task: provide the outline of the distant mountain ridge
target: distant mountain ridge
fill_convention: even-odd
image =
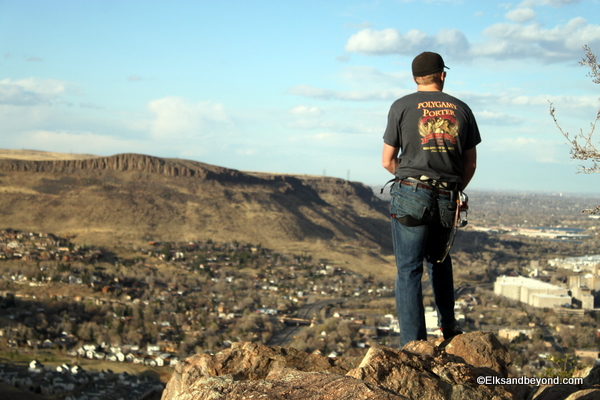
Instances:
[[[386,215],[387,204],[375,196],[370,188],[360,183],[327,177],[239,171],[188,160],[170,159],[138,154],[118,154],[113,156],[70,159],[66,153],[62,159],[38,160],[18,159],[18,155],[0,159],[0,219],[2,227],[73,235],[77,241],[107,245],[140,243],[144,240],[183,241],[198,239],[234,240],[260,244],[282,250],[311,252],[317,256],[340,262],[390,265],[380,256],[390,252],[389,223]]]
[[[0,159],[0,171],[39,172],[61,173],[76,170],[101,170],[124,171],[137,171],[164,175],[169,177],[184,176],[193,177],[210,178],[211,173],[215,174],[224,173],[227,169],[196,162],[194,167],[185,161],[173,159],[166,159],[140,154],[126,153],[107,157],[98,157],[86,159],[42,160],[37,161],[13,159]]]

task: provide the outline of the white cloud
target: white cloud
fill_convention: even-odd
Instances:
[[[548,122],[552,121],[549,116],[550,103],[554,104],[560,115],[564,113],[564,117],[575,120],[580,119],[588,120],[590,115],[594,115],[598,107],[598,98],[591,95],[542,95],[528,96],[516,91],[509,90],[504,92],[494,93],[476,93],[470,92],[454,93],[460,98],[467,102],[475,112],[477,120],[484,118],[488,119],[489,123],[496,125],[511,124],[528,121],[534,116],[548,117]],[[497,110],[503,110],[500,114]]]
[[[353,35],[349,39],[344,49],[349,52],[355,52],[367,54],[393,54],[414,53],[415,49],[419,48],[428,47],[431,40],[425,32],[414,29],[409,31],[403,36],[398,30],[391,28],[378,31],[370,29],[364,29]]]
[[[318,141],[334,141],[338,139],[339,135],[333,133],[327,132],[322,132],[314,135],[313,136],[314,139]]]
[[[99,155],[112,155],[118,153],[132,152],[141,153],[152,154],[152,147],[150,143],[134,139],[95,134],[91,132],[71,131],[30,130],[30,131],[22,132],[11,140],[10,145],[15,148],[33,148],[66,153],[71,152]]]
[[[507,138],[495,139],[487,137],[490,142],[486,143],[486,147],[494,151],[509,154],[513,157],[521,157],[526,160],[542,163],[560,163],[564,161],[564,143],[548,140],[543,140],[527,137]]]
[[[311,119],[299,119],[294,121],[290,121],[287,126],[293,129],[309,130],[320,129],[334,129],[335,123],[327,121]]]
[[[154,114],[154,118],[149,124],[149,130],[154,138],[172,140],[198,138],[216,134],[217,132],[231,124],[223,104],[211,102],[201,102],[193,103],[179,97],[168,97],[152,101],[148,105],[148,109]]]
[[[521,117],[501,112],[495,112],[487,110],[481,110],[476,112],[476,118],[479,126],[491,125],[502,126],[513,125],[517,125],[522,123],[525,119]]]
[[[343,28],[355,30],[358,29],[366,29],[371,27],[371,23],[367,22],[362,22],[364,23],[345,23]]]
[[[586,44],[593,48],[600,45],[600,25],[590,24],[585,18],[579,17],[573,18],[563,25],[558,25],[552,28],[546,28],[536,22],[526,23],[535,19],[536,14],[533,9],[522,6],[507,13],[506,17],[513,22],[496,23],[483,30],[482,35],[488,39],[484,42],[470,43],[464,33],[456,29],[442,30],[432,35],[420,30],[413,29],[404,34],[393,28],[378,30],[364,29],[350,36],[345,46],[345,51],[349,53],[359,53],[369,55],[414,55],[424,50],[439,51],[449,58],[459,61],[476,57],[489,58],[500,60],[523,59],[535,58],[544,62],[552,62],[577,59],[581,53],[582,46]],[[562,1],[558,4],[568,4]]]
[[[53,94],[58,95],[66,92],[69,85],[68,83],[62,81],[50,79],[28,78],[17,80],[12,82],[8,79],[0,81],[0,84],[13,84],[21,87],[29,91],[49,94]]]
[[[600,26],[588,24],[584,18],[577,17],[570,20],[564,25],[559,25],[551,29],[546,29],[535,23],[525,25],[510,23],[501,23],[493,25],[484,30],[483,34],[489,38],[487,42],[473,45],[473,55],[498,59],[512,59],[535,58],[550,62],[561,60],[571,60],[579,57],[584,43],[592,46],[600,44]]]
[[[361,87],[365,87],[365,85],[386,87],[395,86],[404,86],[407,81],[412,85],[412,76],[409,71],[405,71],[394,73],[386,73],[376,68],[368,66],[353,66],[344,68],[340,72],[340,77],[346,82],[357,85]]]
[[[23,105],[31,105],[43,103],[48,103],[51,99],[46,96],[42,96],[39,94],[26,91],[23,87],[14,84],[0,83],[0,104]]]
[[[327,118],[306,118],[290,121],[286,123],[287,127],[296,131],[295,135],[302,134],[313,135],[316,133],[326,133],[332,135],[340,135],[345,138],[366,136],[371,137],[374,135],[383,135],[382,131],[385,127],[388,106],[372,109],[358,109],[343,107],[328,110]]]
[[[235,150],[235,154],[236,154],[240,156],[253,156],[257,154],[257,150],[255,149],[246,148],[242,149],[239,149]]]
[[[298,105],[300,106],[293,107],[290,111],[290,113],[295,115],[314,116],[319,116],[323,113],[322,112],[319,108],[315,107],[310,107],[303,105]]]
[[[289,136],[287,139],[288,142],[296,144],[300,144],[304,149],[309,148],[313,151],[325,151],[325,145],[333,146],[340,142],[344,141],[344,135],[336,132],[328,131],[324,130],[319,132],[314,133]]]
[[[71,85],[65,82],[57,80],[30,78],[17,80],[4,79],[0,81],[0,104],[20,106],[27,106],[43,104],[50,105],[55,103],[60,100],[62,96],[66,94]]]
[[[520,95],[522,96],[505,97],[501,101],[506,104],[520,105],[533,105],[537,106],[542,105],[547,106],[550,102],[558,104],[564,104],[565,107],[578,109],[589,108],[593,108],[598,106],[598,99],[593,96],[580,96],[566,95],[554,96],[548,95],[526,96]]]
[[[518,8],[508,12],[506,15],[506,18],[514,22],[521,23],[527,22],[532,20],[535,18],[536,14],[534,10],[530,8]]]
[[[79,105],[79,107],[86,109],[100,110],[104,110],[106,108],[92,102],[80,102]]]
[[[470,52],[470,43],[463,33],[456,29],[443,29],[434,35],[434,43],[432,49],[435,51],[439,51],[451,57],[463,57]]]
[[[366,91],[359,90],[349,91],[342,91],[318,88],[308,85],[298,85],[289,89],[288,92],[292,94],[315,99],[328,100],[356,101],[383,100],[387,101],[394,100],[409,92],[408,91],[397,89],[386,89]]]
[[[573,109],[589,109],[598,107],[598,98],[593,96],[587,95],[576,96],[572,95],[546,95],[544,94],[532,96],[523,95],[516,91],[507,91],[498,93],[476,93],[470,92],[458,93],[458,97],[468,99],[469,104],[476,103],[480,105],[505,106],[515,106],[519,107],[528,106],[549,106],[550,102],[557,104],[564,104],[564,106]]]
[[[468,51],[469,45],[468,41],[462,32],[456,29],[445,29],[432,36],[420,30],[413,29],[404,34],[394,28],[389,28],[378,31],[370,29],[364,29],[355,34],[350,37],[345,46],[346,52],[354,52],[371,55],[402,54],[413,55],[426,49],[433,50],[443,49],[445,54],[463,54]]]
[[[559,7],[566,5],[579,3],[581,0],[525,0],[521,3],[520,7],[546,6],[550,6]]]

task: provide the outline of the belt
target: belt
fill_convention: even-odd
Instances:
[[[398,182],[403,185],[408,186],[420,188],[430,191],[437,191],[439,194],[451,196],[452,195],[452,191],[444,190],[419,182],[415,180],[401,179],[396,179],[396,182]]]

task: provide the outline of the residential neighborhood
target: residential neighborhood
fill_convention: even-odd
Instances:
[[[128,258],[106,254],[102,249],[75,245],[66,238],[46,233],[22,232],[5,228],[0,233],[0,316],[4,322],[0,326],[0,349],[11,354],[32,354],[50,351],[75,359],[87,359],[117,363],[128,363],[159,368],[172,368],[182,357],[201,352],[216,352],[231,345],[235,341],[256,341],[267,343],[310,297],[391,298],[393,289],[380,281],[329,265],[325,260],[313,261],[309,256],[282,254],[252,244],[203,242],[163,243],[149,241],[146,246],[128,250]],[[353,345],[346,348],[364,352],[364,331],[352,315],[337,319],[352,325]],[[324,340],[319,343],[321,351],[330,353],[339,347]],[[315,321],[325,319],[326,313],[310,317]],[[368,320],[371,325],[380,325],[380,321]]]
[[[132,375],[125,373],[115,373],[109,370],[98,372],[86,371],[81,367],[64,364],[57,367],[46,366],[34,359],[26,369],[7,364],[0,364],[0,381],[27,391],[66,400],[92,399],[113,400],[142,400],[154,393],[161,393],[165,386],[158,381],[145,376]]]
[[[279,253],[256,244],[216,243],[211,240],[180,242],[147,241],[144,246],[133,246],[116,251],[74,244],[67,238],[47,233],[36,233],[5,229],[0,232],[0,353],[4,354],[1,381],[41,393],[47,380],[57,383],[56,388],[80,388],[72,380],[80,377],[82,360],[92,360],[113,365],[132,365],[169,371],[180,360],[192,354],[218,352],[235,342],[246,341],[268,344],[287,327],[303,325],[286,343],[297,349],[333,357],[363,355],[374,344],[397,345],[399,327],[395,314],[393,281],[370,275],[365,276],[304,254]],[[574,282],[570,272],[548,262],[543,265],[519,255],[500,265],[486,253],[473,256],[458,255],[459,263],[469,266],[468,272],[457,270],[456,314],[464,329],[495,332],[513,352],[515,360],[511,367],[515,372],[537,374],[547,367],[550,355],[571,352],[587,362],[594,362],[594,348],[600,339],[595,312],[574,308],[549,309],[543,304],[544,293],[532,289],[528,293],[541,305],[519,301],[509,283],[522,282],[536,276],[547,285]],[[85,389],[97,393],[101,385],[92,386],[90,382],[132,385],[126,375],[88,371]],[[428,334],[439,337],[433,299],[426,294]],[[37,355],[51,353],[69,359],[69,363],[41,367]],[[9,361],[28,357],[37,362],[19,370]],[[480,268],[505,285],[494,294],[493,280],[485,282]],[[141,394],[165,383],[156,381],[137,383]],[[497,252],[505,257],[515,244],[503,241],[505,247]],[[64,395],[77,400],[77,390]],[[325,303],[318,308],[311,305]]]

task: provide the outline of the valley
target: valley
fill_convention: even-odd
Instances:
[[[104,158],[69,160],[5,160],[0,163],[0,216],[0,351],[6,366],[13,360],[53,359],[47,353],[71,360],[73,366],[94,360],[99,364],[132,365],[163,373],[151,375],[164,384],[177,361],[196,353],[215,353],[239,341],[287,346],[331,356],[361,356],[375,343],[397,346],[398,337],[394,330],[393,269],[385,199],[378,198],[379,192],[358,183],[323,177],[246,173],[193,162],[129,155]],[[473,190],[470,195],[469,224],[458,233],[453,250],[459,314],[465,330],[499,333],[502,329],[529,330],[531,334],[504,341],[514,355],[512,373],[543,374],[551,357],[574,357],[575,351],[598,348],[597,311],[558,314],[554,310],[536,308],[493,294],[494,281],[501,275],[528,276],[536,269],[543,272],[542,279],[561,285],[575,272],[551,266],[550,259],[596,254],[600,243],[600,221],[580,211],[600,203],[598,197],[584,195],[478,192]],[[538,228],[577,229],[584,235],[576,240],[558,240],[522,234]],[[428,292],[425,304],[434,304]]]

